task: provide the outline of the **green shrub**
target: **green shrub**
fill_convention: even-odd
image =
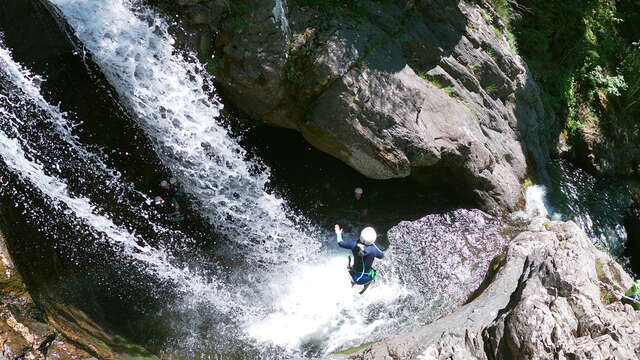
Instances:
[[[546,109],[559,116],[569,136],[570,146],[580,135],[580,131],[588,122],[615,148],[631,147],[640,142],[640,126],[636,120],[640,114],[640,48],[632,44],[640,39],[640,3],[636,0],[576,0],[554,1],[532,0],[489,0],[501,15],[510,21],[509,26],[515,36],[519,52],[526,61],[535,78],[548,94],[544,101]]]

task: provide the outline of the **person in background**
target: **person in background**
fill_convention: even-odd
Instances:
[[[173,198],[177,198],[180,191],[180,187],[177,181],[177,179],[172,177],[168,181],[163,179],[160,183],[161,192],[161,196],[166,200]]]
[[[178,197],[181,193],[181,187],[175,177],[171,177],[169,180],[169,189],[171,196],[176,197]]]
[[[362,187],[356,187],[354,191],[354,197],[355,199],[353,203],[354,210],[356,211],[358,216],[363,220],[367,217],[369,212],[368,207],[368,201],[363,195],[364,192]]]
[[[640,310],[640,280],[636,280],[632,286],[627,290],[621,300],[623,303],[631,305],[635,310]]]
[[[164,215],[169,220],[173,222],[178,222],[184,220],[184,216],[180,213],[180,207],[178,203],[173,201],[166,201],[160,196],[156,196],[154,199],[154,203],[160,213]]]
[[[352,280],[351,282],[352,286],[356,285],[364,285],[365,287],[361,293],[365,291],[370,283],[376,279],[376,271],[372,268],[373,263],[376,258],[381,259],[384,257],[384,253],[375,245],[377,235],[375,231],[372,227],[366,227],[361,231],[359,241],[346,241],[342,239],[342,230],[337,223],[334,227],[338,245],[343,248],[351,250],[353,255],[354,261],[353,266],[349,265],[349,273]]]

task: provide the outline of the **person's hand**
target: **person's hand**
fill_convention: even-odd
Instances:
[[[341,234],[343,230],[342,230],[338,224],[337,223],[334,227],[335,232],[337,235]]]

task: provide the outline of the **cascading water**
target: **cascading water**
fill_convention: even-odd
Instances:
[[[168,33],[166,23],[148,10],[140,9],[137,15],[131,10],[134,5],[123,1],[99,1],[53,0],[82,42],[118,93],[121,100],[137,118],[140,126],[155,143],[157,153],[183,185],[186,191],[197,198],[199,210],[237,245],[242,245],[248,251],[258,245],[262,251],[251,253],[251,259],[269,262],[280,262],[303,257],[317,248],[317,243],[305,233],[297,230],[280,199],[265,192],[264,187],[269,177],[268,170],[259,164],[245,161],[245,152],[216,120],[222,107],[217,98],[203,89],[212,87],[205,71],[195,58],[190,56],[181,57],[173,46],[174,40]]]
[[[525,209],[518,211],[513,214],[514,218],[526,219],[530,219],[537,216],[550,216],[549,206],[546,199],[547,191],[545,186],[539,185],[533,185],[525,188]]]
[[[272,13],[274,22],[279,23],[281,29],[283,33],[288,34],[289,32],[289,24],[285,14],[286,0],[275,0],[274,7]]]
[[[161,245],[149,246],[148,240],[135,235],[125,228],[126,224],[118,225],[110,217],[105,209],[98,206],[88,198],[73,193],[89,194],[94,197],[105,192],[99,188],[115,190],[109,193],[116,202],[129,202],[132,197],[144,202],[144,195],[120,182],[119,172],[106,166],[101,155],[90,152],[79,143],[71,131],[73,125],[68,122],[65,114],[45,101],[38,86],[43,79],[33,75],[12,60],[10,53],[0,44],[0,78],[3,91],[0,95],[0,156],[7,167],[49,199],[55,209],[64,209],[65,214],[73,216],[80,222],[89,226],[97,240],[107,242],[125,256],[137,260],[137,268],[163,280],[171,281],[177,289],[189,294],[223,299],[225,294],[218,291],[220,284],[214,279],[204,279],[185,268],[174,266],[175,260]],[[177,233],[151,222],[155,233],[175,238]],[[142,216],[149,221],[149,214],[142,211]],[[63,177],[71,179],[65,181]]]
[[[2,68],[12,69],[14,75],[7,75],[18,92],[3,99],[0,154],[6,167],[78,222],[88,227],[102,241],[113,245],[126,257],[134,260],[139,269],[173,285],[182,295],[173,324],[174,339],[163,345],[166,352],[195,357],[238,355],[250,358],[280,358],[301,355],[320,355],[379,339],[436,318],[452,306],[445,280],[422,271],[424,254],[419,251],[436,240],[416,234],[422,240],[411,249],[389,248],[385,259],[377,262],[380,279],[363,297],[350,287],[346,272],[346,251],[337,249],[333,233],[317,231],[309,221],[295,216],[282,200],[264,190],[270,176],[267,166],[246,159],[246,152],[217,120],[221,107],[207,75],[194,57],[177,51],[162,19],[136,2],[121,0],[51,0],[118,94],[120,100],[149,139],[162,163],[180,180],[199,213],[203,214],[212,226],[226,236],[219,257],[228,262],[224,268],[206,264],[217,260],[198,256],[198,246],[182,246],[197,241],[154,220],[154,212],[141,206],[148,198],[108,165],[98,149],[84,145],[72,133],[83,124],[69,122],[65,114],[47,103],[37,91],[37,79],[12,62],[7,52],[1,53]],[[478,223],[464,223],[469,216],[452,217],[447,221],[427,223],[429,229],[439,228],[448,244],[474,242],[468,236]],[[27,99],[43,116],[30,123],[23,114],[11,110],[17,99]],[[543,188],[530,187],[527,196],[539,195],[537,205],[527,204],[528,215],[544,212]],[[286,24],[282,0],[275,0],[274,19]],[[450,276],[471,283],[461,264]],[[464,225],[453,233],[451,222]],[[501,246],[495,233],[488,238]],[[440,260],[454,265],[454,257]],[[149,222],[147,229],[138,223]],[[473,271],[483,273],[480,266]]]
[[[608,251],[617,256],[622,255],[627,239],[627,235],[623,225],[625,216],[632,205],[632,199],[628,189],[621,183],[617,183],[611,180],[597,178],[563,160],[559,160],[548,166],[553,180],[549,186],[536,185],[530,186],[525,190],[526,205],[525,209],[514,214],[515,218],[531,218],[535,216],[548,216],[552,219],[564,221],[572,220],[586,232],[596,246]]]

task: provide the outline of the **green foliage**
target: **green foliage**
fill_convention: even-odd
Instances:
[[[499,39],[507,38],[506,39],[512,49],[517,50],[517,43],[516,38],[511,29],[511,21],[517,18],[518,14],[513,11],[513,8],[517,8],[518,5],[516,0],[490,0],[489,2],[495,9],[502,21],[502,25],[499,24],[498,19],[493,19],[487,10],[480,8],[479,11],[485,22],[491,26],[492,30]],[[500,26],[505,26],[503,31]]]
[[[510,26],[517,40],[519,53],[525,58],[536,79],[549,94],[544,105],[563,119],[570,143],[578,139],[582,129],[588,126],[609,142],[624,146],[632,146],[640,140],[640,126],[636,120],[640,114],[640,50],[631,43],[640,39],[640,3],[636,0],[575,0],[555,1],[533,0],[490,0],[501,15],[506,14],[511,20]],[[510,5],[511,13],[504,7]]]
[[[499,89],[498,86],[492,84],[487,86],[484,89],[490,96],[495,97]]]
[[[447,86],[437,77],[429,74],[425,71],[421,71],[417,72],[417,75],[423,79],[431,83],[435,86],[441,89],[445,88]]]
[[[511,19],[513,11],[512,10],[513,6],[516,5],[517,1],[515,0],[490,0],[496,11],[504,20],[507,20]]]
[[[494,62],[498,63],[499,59],[499,55],[497,51],[493,48],[487,45],[483,48],[484,52],[488,54],[494,61]]]
[[[424,71],[420,71],[416,74],[423,79],[429,82],[433,85],[441,89],[449,96],[460,101],[462,99],[452,86],[445,84],[438,76],[431,75]]]
[[[371,341],[373,342],[368,342],[362,345],[352,348],[342,351],[336,353],[336,354],[349,355],[353,354],[360,351],[370,347],[378,341]]]
[[[487,10],[483,8],[479,8],[479,10],[478,10],[480,14],[485,21],[485,22],[490,24],[491,22],[492,24],[493,20],[491,16]]]
[[[449,96],[455,99],[460,100],[461,100],[461,98],[460,96],[455,90],[452,86],[448,86],[441,89]]]
[[[614,302],[616,299],[615,297],[610,291],[606,290],[602,296],[603,298],[602,300],[604,305],[608,305]]]
[[[606,74],[605,70],[599,65],[598,65],[586,75],[590,81],[591,80],[594,89],[603,89],[610,95],[617,96],[621,96],[621,90],[626,90],[628,87],[622,75],[611,76]]]
[[[477,74],[478,74],[479,69],[481,68],[481,64],[477,62],[473,62],[468,64],[468,68],[470,69],[472,73]]]

